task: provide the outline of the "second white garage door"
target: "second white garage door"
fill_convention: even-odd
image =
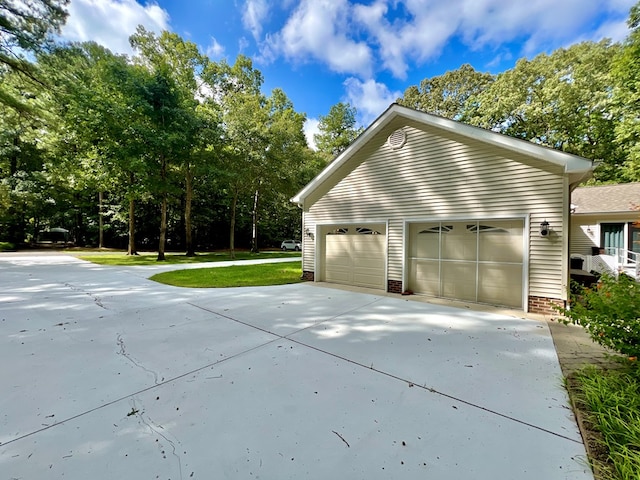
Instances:
[[[334,283],[345,284],[385,290],[386,241],[386,226],[382,224],[367,224],[363,225],[337,225],[325,228],[324,263],[324,281]]]
[[[460,300],[510,306],[521,308],[523,300],[523,234],[524,222],[520,220],[496,220],[494,221],[462,221],[423,223],[418,223],[410,225],[410,261],[409,288],[415,292]]]

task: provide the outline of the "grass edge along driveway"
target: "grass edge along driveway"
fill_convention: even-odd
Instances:
[[[150,280],[173,286],[193,288],[219,288],[253,286],[265,286],[291,284],[301,282],[302,270],[300,261],[296,260],[291,262],[244,265],[237,265],[225,267],[205,268],[200,268],[184,270],[178,270],[156,274],[150,277]]]
[[[199,254],[193,257],[188,257],[183,254],[166,253],[164,262],[157,262],[157,253],[145,253],[137,255],[127,255],[121,252],[115,253],[96,253],[76,255],[79,259],[101,265],[126,266],[146,266],[164,264],[187,264],[211,262],[218,262],[234,260],[250,260],[280,258],[286,258],[299,259],[302,255],[298,252],[278,252],[253,253],[247,252],[235,252],[235,258],[231,258],[228,252],[218,252]]]

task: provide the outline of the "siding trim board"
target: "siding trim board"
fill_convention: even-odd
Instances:
[[[305,236],[303,252],[303,272],[321,282],[325,251],[324,236],[329,225],[385,224],[385,288],[392,292],[410,289],[409,268],[411,225],[419,222],[519,220],[522,226],[522,309],[543,310],[542,303],[566,300],[569,263],[569,195],[576,184],[590,175],[594,164],[589,160],[396,105],[392,106],[293,199],[303,210],[303,229],[314,233],[314,240]],[[395,151],[387,144],[387,137],[400,128],[406,133],[406,143]],[[483,298],[501,298],[497,280],[492,289],[483,289]],[[476,275],[482,275],[475,288],[497,267],[476,267]],[[552,235],[541,238],[538,227],[545,220],[551,224]],[[518,278],[520,271],[504,267],[503,278]],[[471,287],[453,285],[449,292],[462,292]],[[497,245],[504,241],[495,236],[486,236]],[[466,268],[453,266],[459,272]]]

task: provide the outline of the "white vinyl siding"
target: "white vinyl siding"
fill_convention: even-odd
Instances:
[[[589,216],[571,216],[570,251],[571,254],[592,255],[592,247],[600,247],[600,229],[597,217]]]
[[[570,254],[591,255],[591,247],[602,247],[601,240],[602,224],[624,224],[623,242],[625,249],[631,250],[631,245],[629,245],[629,224],[638,221],[637,216],[632,213],[622,213],[585,214],[577,215],[573,215],[571,219]]]
[[[393,280],[403,280],[404,250],[403,228],[406,220],[479,219],[529,217],[530,238],[528,248],[529,258],[524,261],[529,270],[529,295],[560,298],[564,297],[563,274],[563,175],[560,167],[471,140],[458,138],[451,134],[442,134],[428,127],[404,126],[408,141],[401,150],[393,150],[385,144],[386,137],[403,124],[391,124],[370,141],[344,165],[354,169],[344,178],[334,175],[305,200],[305,227],[313,230],[317,223],[336,223],[353,219],[388,220],[388,254],[387,277]],[[306,242],[304,252],[304,269],[313,271],[316,253]],[[549,238],[541,238],[538,233],[540,223],[546,219],[555,233]]]

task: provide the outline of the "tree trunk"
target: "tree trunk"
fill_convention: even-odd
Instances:
[[[130,198],[129,203],[129,235],[128,250],[127,255],[138,255],[135,246],[135,200],[132,198]]]
[[[230,249],[229,253],[231,259],[235,259],[235,252],[234,248],[235,234],[236,210],[237,203],[238,199],[238,191],[237,186],[234,191],[232,202],[231,212],[230,229]]]
[[[76,219],[75,238],[73,242],[76,246],[85,247],[85,235],[83,214],[81,204],[80,194],[73,195],[78,206],[76,212]]]
[[[98,195],[98,202],[99,202],[98,206],[99,212],[98,211],[99,229],[99,237],[98,248],[104,248],[103,236],[104,232],[103,213],[103,192],[99,190]]]
[[[128,250],[127,255],[138,255],[135,246],[135,200],[132,196],[129,200],[129,235]],[[130,187],[133,187],[135,180],[134,172],[130,172],[129,179]]]
[[[187,167],[185,183],[185,209],[184,213],[185,225],[185,238],[186,256],[191,257],[195,256],[195,252],[193,244],[192,233],[191,211],[192,207],[193,185],[193,174],[190,167],[190,164],[187,164]]]
[[[168,195],[166,191],[162,192],[161,211],[160,236],[159,241],[157,261],[165,261],[165,249],[167,225],[167,211]],[[166,175],[167,163],[164,154],[160,154],[160,159],[161,171],[160,171],[162,186],[162,188],[166,190]]]
[[[168,197],[167,193],[164,193],[162,198],[161,209],[161,214],[160,235],[157,261],[165,261],[165,245],[166,241],[167,221],[167,209]]]
[[[252,214],[252,240],[251,253],[259,253],[258,247],[257,232],[258,207],[259,192],[256,188],[254,196],[254,200]]]

